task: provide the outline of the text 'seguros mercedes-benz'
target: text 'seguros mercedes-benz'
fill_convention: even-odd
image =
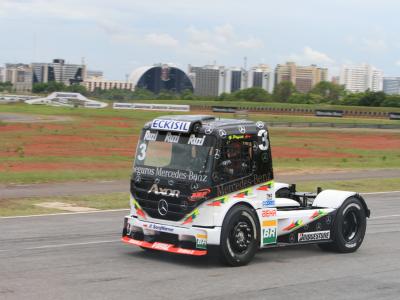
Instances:
[[[200,115],[172,115],[155,119],[145,125],[141,133],[137,148],[130,188],[131,198],[131,207],[129,215],[125,217],[122,241],[146,249],[165,251],[185,255],[202,256],[210,252],[217,253],[223,262],[232,266],[246,265],[260,248],[316,243],[322,249],[344,253],[355,252],[362,243],[366,229],[366,220],[370,212],[363,198],[355,192],[317,189],[317,193],[296,191],[295,185],[274,182],[271,150],[268,130],[265,123]]]

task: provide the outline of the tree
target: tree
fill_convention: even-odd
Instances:
[[[275,86],[273,94],[273,99],[277,102],[287,102],[291,95],[296,92],[296,89],[294,85],[291,81],[283,81],[281,82]]]
[[[13,91],[13,87],[12,83],[8,81],[9,82],[0,82],[0,92],[11,92]]]
[[[313,94],[321,96],[323,98],[323,102],[328,102],[332,104],[338,104],[340,98],[344,96],[345,93],[344,86],[339,85],[332,82],[322,81],[317,84],[314,87],[310,92],[310,94]]]
[[[254,101],[261,102],[270,101],[271,99],[271,95],[265,90],[259,87],[251,87],[253,88],[249,88],[237,91],[233,94],[234,98],[239,99],[237,100]]]
[[[400,95],[386,95],[386,99],[381,103],[381,106],[390,107],[400,107]]]

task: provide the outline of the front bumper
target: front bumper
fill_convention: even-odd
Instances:
[[[131,244],[146,248],[174,253],[199,256],[207,254],[207,247],[210,245],[219,245],[221,229],[220,227],[205,228],[201,227],[185,227],[146,221],[141,220],[136,217],[130,216],[126,216],[124,220],[124,227],[122,236],[122,240],[124,243]]]

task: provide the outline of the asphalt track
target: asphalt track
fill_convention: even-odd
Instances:
[[[36,217],[0,218],[0,299],[186,299],[383,299],[399,299],[400,291],[400,193],[388,193],[366,194],[365,198],[372,211],[372,217],[369,221],[365,240],[358,252],[351,254],[338,254],[323,252],[314,246],[292,247],[259,251],[250,265],[238,268],[223,267],[214,260],[205,257],[195,258],[158,252],[149,254],[138,248],[123,244],[119,241],[124,211],[56,215]]]
[[[129,192],[129,180],[111,180],[109,181],[74,182],[56,183],[28,184],[22,185],[12,185],[0,184],[0,199],[24,198],[29,197],[41,197],[64,196],[75,196],[106,193],[121,192]],[[289,174],[276,174],[276,180],[282,182],[294,183],[304,181],[348,180],[355,179],[378,178],[400,178],[400,169],[378,169],[374,170],[349,171],[347,172],[342,171],[327,173],[299,174],[287,175]]]

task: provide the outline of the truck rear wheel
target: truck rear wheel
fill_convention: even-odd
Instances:
[[[254,211],[249,207],[242,205],[236,205],[227,214],[224,220],[222,228],[219,253],[220,259],[223,263],[232,266],[240,266],[248,264],[254,256],[259,246],[259,227],[257,217]]]
[[[343,253],[350,253],[356,251],[361,246],[366,230],[366,213],[364,207],[359,199],[355,197],[349,197],[338,210],[335,221],[332,234],[333,242],[329,243],[319,244],[319,247],[324,250],[333,251]]]

